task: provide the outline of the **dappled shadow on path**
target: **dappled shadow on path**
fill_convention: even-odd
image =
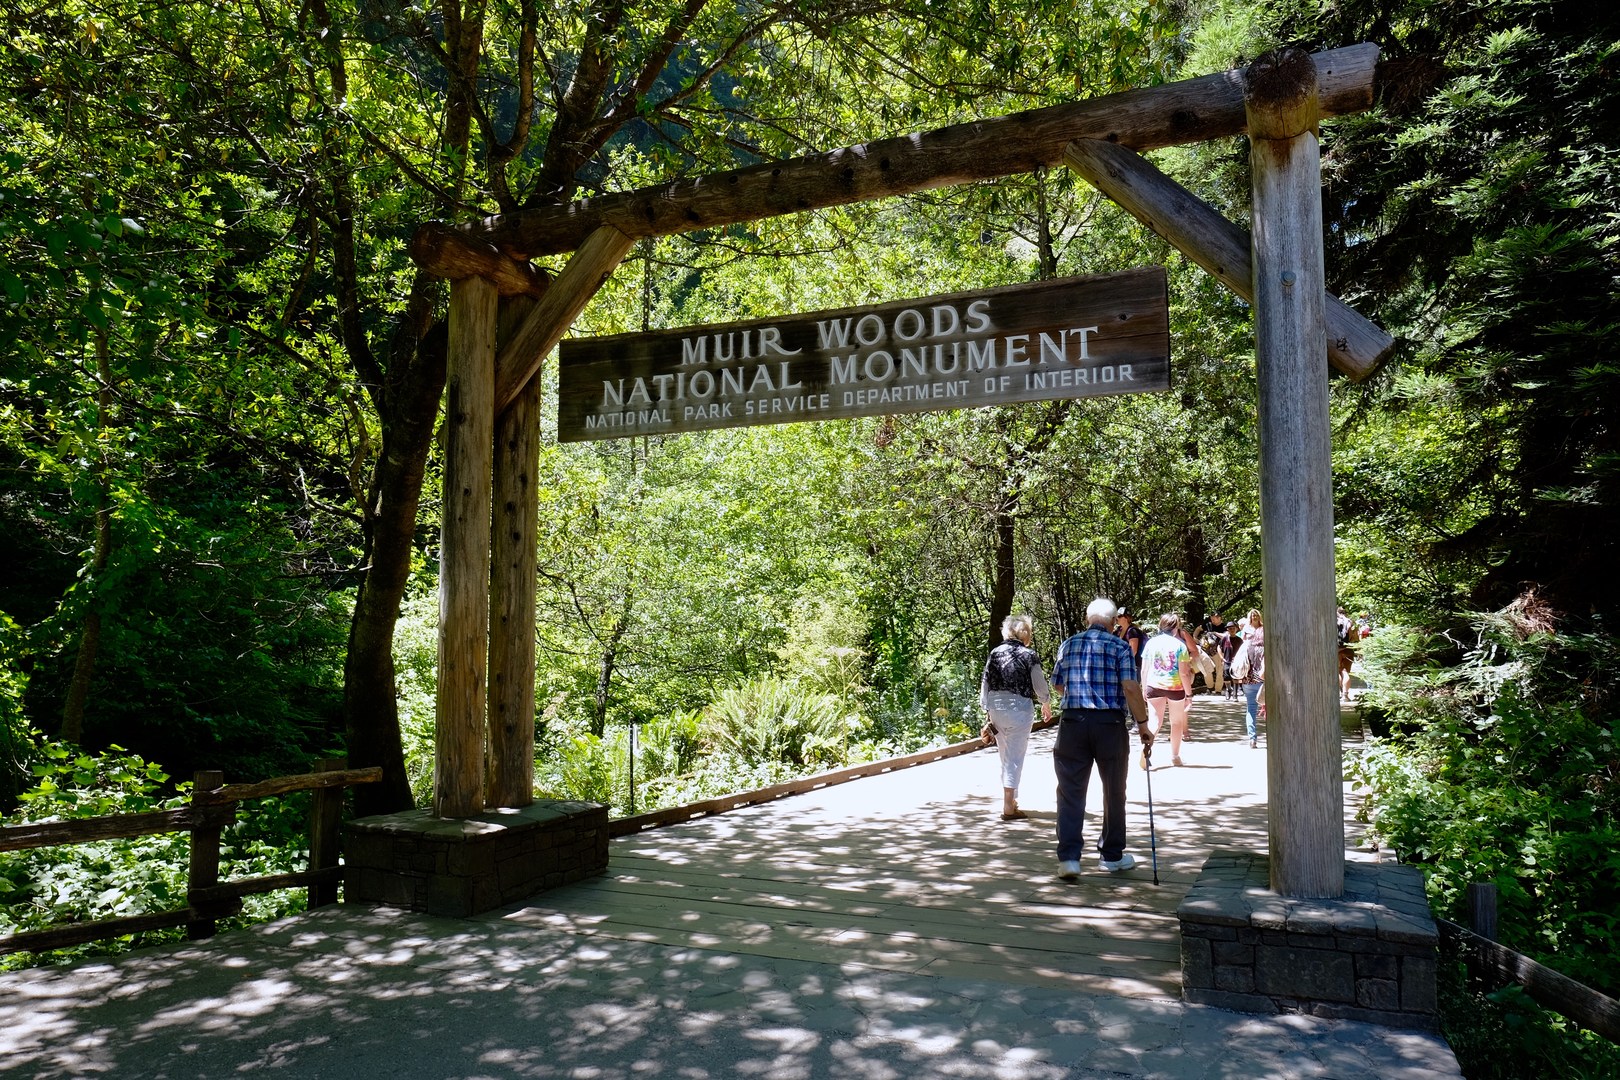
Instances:
[[[1096,1075],[1254,1076],[1282,1070],[1294,1075],[1399,1075],[1402,1061],[1428,1076],[1434,1047],[1351,1025],[1327,1039],[1310,1027],[1181,1006],[1173,912],[1213,845],[1264,850],[1263,751],[1250,751],[1223,703],[1200,703],[1183,768],[1155,769],[1153,828],[1161,885],[1152,885],[1144,772],[1131,772],[1130,843],[1144,865],[1125,875],[1106,875],[1091,860],[1077,884],[1054,879],[1050,736],[1037,740],[1026,771],[1027,822],[1001,823],[994,753],[978,754],[615,842],[610,875],[471,921],[341,907],[187,946],[145,951],[115,961],[0,976],[0,1073],[46,1077],[218,1077],[248,1072],[304,1077],[667,1076],[1063,1076],[1080,1066]]]

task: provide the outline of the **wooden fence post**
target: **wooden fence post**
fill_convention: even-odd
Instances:
[[[1271,887],[1283,896],[1332,898],[1343,896],[1345,843],[1336,661],[1333,505],[1328,363],[1324,347],[1324,261],[1316,69],[1308,53],[1286,47],[1261,57],[1245,71],[1245,100],[1250,137],[1253,196],[1253,285],[1259,403],[1263,602],[1266,653],[1265,694],[1268,719],[1269,844]]]
[[[345,787],[335,786],[317,789],[314,793],[310,819],[309,869],[313,871],[339,866],[342,809]],[[307,904],[310,909],[335,903],[338,899],[338,885],[334,883],[316,883],[309,886]],[[347,757],[321,759],[317,764],[317,772],[344,771],[347,767]]]
[[[1494,883],[1472,883],[1467,888],[1467,899],[1470,915],[1470,928],[1477,935],[1496,942],[1498,933],[1497,912],[1497,890]]]
[[[1498,940],[1497,889],[1494,883],[1472,883],[1467,886],[1466,895],[1469,913],[1470,929],[1481,938],[1494,942]],[[1493,970],[1481,957],[1477,948],[1465,944],[1462,951],[1466,969],[1468,986],[1473,993],[1482,995],[1490,993],[1496,988],[1491,979]]]
[[[222,805],[211,797],[212,793],[224,785],[224,774],[217,770],[207,770],[194,773],[191,809],[188,899],[191,915],[186,925],[188,939],[197,940],[212,937],[216,930],[215,905],[194,899],[198,891],[213,888],[219,884],[220,851],[223,828],[234,812],[234,804]]]

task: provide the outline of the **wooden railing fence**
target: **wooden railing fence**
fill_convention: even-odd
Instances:
[[[987,745],[982,739],[969,740],[908,755],[858,765],[766,787],[611,820],[609,824],[610,837],[619,837],[666,825],[670,825],[845,783],[867,776],[879,775],[978,751]],[[1054,721],[1035,721],[1031,730],[1041,730],[1055,725]]]
[[[1496,890],[1493,884],[1475,884],[1468,887],[1471,929],[1444,919],[1436,919],[1442,940],[1459,952],[1467,966],[1472,985],[1484,993],[1506,983],[1519,984],[1533,1001],[1612,1041],[1620,1044],[1620,1002],[1496,942]]]
[[[0,852],[180,832],[192,834],[186,908],[73,924],[0,937],[0,954],[62,948],[94,940],[183,925],[192,940],[213,936],[218,919],[239,913],[244,896],[308,886],[310,908],[335,903],[343,872],[339,860],[342,797],[344,787],[381,780],[381,768],[347,769],[342,758],[321,761],[321,771],[242,784],[225,784],[223,773],[213,770],[196,772],[190,805],[179,809],[0,827]],[[309,867],[305,871],[220,882],[221,834],[235,819],[237,802],[279,795],[312,790],[315,794],[311,815]]]

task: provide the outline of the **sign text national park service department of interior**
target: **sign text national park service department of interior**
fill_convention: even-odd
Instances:
[[[1155,267],[1110,274],[1019,285],[856,308],[648,333],[565,340],[560,345],[559,441],[579,441],[798,421],[976,407],[995,404],[1161,390],[1170,386],[1166,271]]]

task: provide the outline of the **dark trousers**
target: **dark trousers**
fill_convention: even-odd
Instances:
[[[1057,779],[1057,855],[1060,860],[1080,860],[1082,853],[1082,840],[1088,785],[1094,762],[1102,782],[1104,803],[1101,832],[1097,847],[1104,859],[1118,860],[1125,849],[1126,791],[1129,761],[1129,739],[1124,710],[1065,709],[1062,715],[1053,757]]]

